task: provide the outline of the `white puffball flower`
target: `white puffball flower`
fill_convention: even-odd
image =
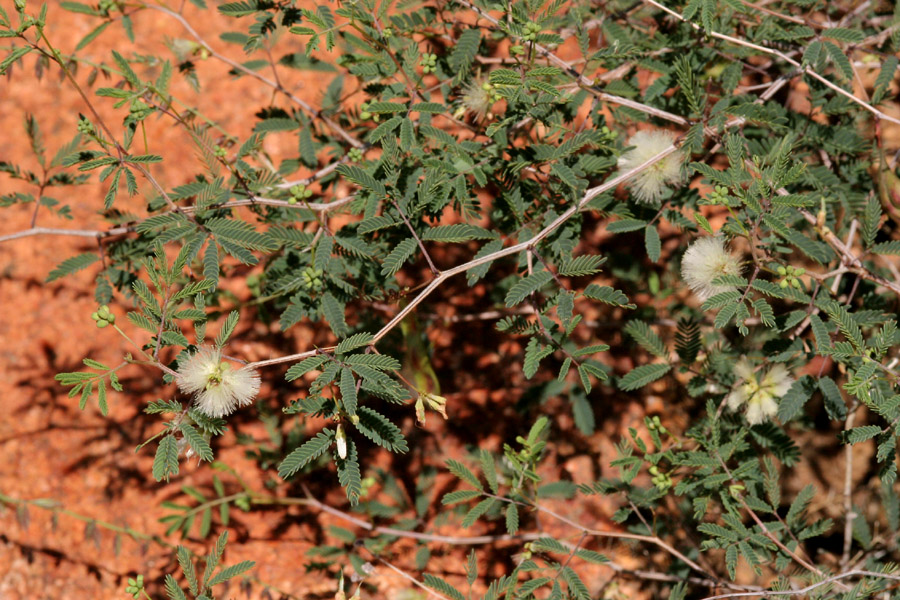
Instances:
[[[680,184],[683,180],[683,169],[684,153],[680,150],[672,153],[631,177],[626,184],[637,201],[650,205],[658,206],[664,192],[668,186]],[[633,147],[618,158],[618,167],[622,172],[626,172],[644,163],[668,148],[674,143],[675,135],[665,130],[643,130],[637,132],[628,140],[627,145]]]
[[[465,87],[460,101],[461,105],[459,113],[463,114],[468,113],[472,114],[475,121],[479,123],[484,121],[490,112],[491,108],[495,102],[495,94],[487,80],[479,78],[475,78],[468,83]]]
[[[222,359],[222,352],[220,348],[202,348],[180,363],[176,379],[179,389],[188,394],[193,394],[197,409],[209,417],[220,418],[231,414],[237,407],[250,405],[260,390],[260,376],[256,370],[248,367],[236,369]]]
[[[682,278],[702,302],[716,294],[736,290],[734,286],[712,284],[716,279],[724,275],[740,275],[741,265],[739,258],[726,250],[724,239],[720,237],[702,237],[693,242],[684,253],[682,260]]]
[[[734,372],[741,380],[725,399],[730,410],[737,411],[741,406],[746,405],[745,415],[749,424],[756,425],[774,417],[778,409],[778,400],[786,394],[795,381],[786,368],[781,363],[755,373],[751,362],[743,357],[735,363]]]

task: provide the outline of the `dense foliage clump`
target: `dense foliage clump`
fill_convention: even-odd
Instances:
[[[2,241],[53,234],[95,238],[96,245],[59,263],[46,281],[88,270],[95,279],[96,326],[114,328],[131,347],[116,367],[85,357],[86,370],[57,375],[81,405],[132,401],[118,373],[136,368],[158,374],[159,398],[144,408],[159,421],[140,452],[154,452],[152,475],[158,483],[177,480],[187,459],[211,462],[231,420],[263,419],[274,443],[251,450],[270,485],[255,490],[235,474],[232,494],[216,475],[212,491],[185,488],[188,503],[160,508],[171,533],[221,534],[200,578],[186,549],[178,549],[184,584],[170,576],[161,584],[170,598],[211,597],[210,587],[245,572],[248,562],[213,573],[224,551],[230,508],[323,507],[346,520],[342,548],[318,546],[310,563],[334,576],[338,597],[374,593],[373,572],[389,564],[415,585],[443,598],[613,598],[620,584],[652,598],[762,597],[895,598],[899,516],[896,444],[900,411],[898,307],[900,275],[897,85],[900,11],[889,2],[825,2],[820,0],[639,2],[354,1],[331,4],[253,0],[209,6],[202,0],[180,7],[116,0],[37,7],[19,0],[0,19],[6,50],[0,72],[28,78],[27,66],[57,71],[84,99],[76,130],[51,159],[40,132],[41,115],[28,115],[24,125],[42,172],[30,172],[16,156],[3,157],[0,170],[28,190],[2,195],[5,210],[33,210],[32,229],[0,237]],[[249,126],[237,134],[204,113],[204,61],[243,85],[265,88],[271,100],[261,107],[236,94],[228,109]],[[135,23],[162,19],[173,27],[168,53],[146,56],[125,42],[101,62],[84,57],[97,41],[119,29],[135,44]],[[104,186],[94,208],[109,226],[96,232],[58,227],[73,211],[50,195],[90,182]],[[826,435],[843,475],[840,488],[824,490],[803,477],[801,467],[824,459],[803,449],[811,435]],[[452,435],[469,450],[439,457],[454,482],[432,498],[434,466],[419,445]],[[151,134],[160,124],[181,130],[199,155],[196,166],[172,161]],[[560,443],[579,445],[600,477],[573,481],[554,467]],[[466,575],[431,572],[431,549],[447,544],[491,548],[493,553],[460,553]],[[64,52],[49,33],[52,20],[75,17],[92,21],[90,33]],[[613,457],[596,450],[625,403],[638,407],[642,426],[623,429]],[[504,391],[505,406],[470,407],[466,387],[480,382]],[[246,361],[234,340],[256,335],[264,329],[269,357]],[[342,507],[314,498],[306,485],[313,479],[343,488]],[[208,40],[191,25],[213,16],[228,26]],[[641,545],[638,570],[620,565],[622,543]],[[480,529],[476,537],[437,535],[439,522]],[[397,543],[418,543],[416,556],[393,566]],[[870,469],[854,473],[854,453],[871,446]],[[449,351],[432,345],[445,332],[458,342]],[[128,594],[148,594],[140,577],[129,582]],[[316,93],[300,95],[300,79]],[[578,509],[559,511],[557,498]]]

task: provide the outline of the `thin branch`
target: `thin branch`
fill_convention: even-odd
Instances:
[[[413,226],[396,200],[390,199],[393,205],[399,213],[416,242],[424,256],[433,275],[435,276],[439,276],[440,272],[436,267],[422,241]]]
[[[59,228],[35,227],[32,228],[0,236],[0,243],[7,241],[34,236],[42,235],[61,236],[69,236],[91,238],[97,239],[127,233],[134,230],[130,227],[119,227],[105,231],[97,230],[64,229]]]
[[[737,598],[793,596],[805,595],[821,587],[852,577],[869,577],[887,579],[895,581],[900,581],[900,576],[891,574],[874,572],[865,570],[853,570],[828,577],[818,582],[802,588],[794,590],[774,591],[768,591],[764,590],[752,592],[740,592],[723,594],[707,597],[702,600],[720,600]]]
[[[853,460],[853,444],[846,444],[844,453],[845,459],[844,490],[843,488],[844,504],[844,516],[845,522],[843,548],[840,565],[843,569],[849,564],[850,558],[850,551],[852,547],[853,531],[853,524],[854,520],[857,515],[853,509],[852,498]],[[854,427],[858,403],[855,398],[849,410],[844,429],[845,433]]]

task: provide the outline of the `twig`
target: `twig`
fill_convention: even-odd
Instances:
[[[844,516],[845,520],[843,550],[840,564],[842,568],[846,568],[850,559],[850,552],[852,545],[853,521],[857,515],[853,512],[852,495],[853,463],[853,444],[846,444],[844,453],[845,459],[845,470],[843,496],[844,496]],[[855,421],[858,403],[855,398],[849,410],[844,429],[845,432],[853,428]]]
[[[764,590],[752,592],[739,592],[723,594],[707,597],[702,600],[721,600],[734,598],[787,596],[804,595],[809,593],[823,586],[831,584],[850,577],[869,577],[887,579],[895,581],[900,581],[900,576],[886,573],[881,573],[864,570],[852,570],[826,578],[818,582],[800,589],[779,591],[772,591]]]
[[[433,275],[437,277],[440,275],[440,271],[436,267],[422,241],[413,226],[396,200],[390,199],[393,205],[399,213],[423,254]]]
[[[32,228],[0,236],[0,242],[41,235],[62,236],[69,236],[91,238],[103,238],[126,233],[134,230],[130,227],[119,227],[105,231],[99,230],[90,230],[70,229],[39,227]]]

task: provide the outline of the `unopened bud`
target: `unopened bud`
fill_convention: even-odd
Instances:
[[[341,459],[346,459],[347,453],[347,445],[346,436],[344,432],[342,424],[338,424],[337,429],[335,436],[335,441],[337,448],[338,454]]]

